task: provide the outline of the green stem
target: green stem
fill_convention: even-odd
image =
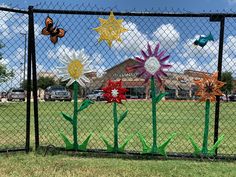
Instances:
[[[202,152],[203,154],[207,154],[208,137],[209,125],[209,120],[210,106],[210,102],[209,98],[206,102],[205,109],[205,125],[204,132],[203,143]]]
[[[153,153],[157,152],[157,127],[156,123],[157,125],[156,120],[156,101],[155,103],[156,94],[155,83],[153,75],[151,78],[151,86],[152,102],[152,118],[153,134],[153,139],[152,152],[155,152]]]
[[[78,83],[75,81],[73,84],[74,96],[73,94],[74,99],[73,97],[74,101],[74,106],[73,121],[73,139],[74,141],[73,146],[74,150],[78,150],[78,120],[77,122],[78,116],[78,111],[77,113],[78,107]]]
[[[115,101],[113,104],[113,110],[114,124],[114,151],[117,152],[118,150],[118,124],[117,109],[117,104]]]

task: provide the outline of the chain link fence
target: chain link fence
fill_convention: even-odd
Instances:
[[[211,73],[218,71],[223,74],[228,72],[233,77],[232,82],[235,84],[235,69],[236,61],[234,52],[236,35],[234,31],[235,27],[234,16],[225,18],[225,29],[223,41],[219,41],[222,21],[217,17],[224,18],[222,14],[209,14],[141,13],[133,12],[127,13],[113,12],[117,19],[123,19],[122,25],[129,30],[121,35],[122,42],[113,42],[110,48],[105,41],[98,43],[99,35],[93,28],[100,26],[99,18],[108,19],[109,11],[100,11],[97,7],[90,12],[88,6],[64,11],[64,6],[55,6],[50,5],[50,9],[62,9],[60,10],[48,10],[47,4],[41,4],[33,8],[35,44],[38,108],[38,114],[35,118],[38,122],[38,133],[36,145],[42,147],[52,145],[62,148],[66,147],[59,133],[63,133],[72,141],[72,125],[63,119],[61,112],[71,115],[73,114],[72,87],[65,87],[66,82],[62,82],[57,72],[57,67],[61,66],[60,59],[64,58],[66,54],[70,56],[74,52],[81,52],[92,61],[90,67],[94,72],[87,76],[91,82],[84,87],[79,87],[79,101],[89,98],[96,102],[78,115],[78,137],[80,143],[86,139],[88,134],[93,133],[88,145],[88,150],[106,150],[106,146],[100,136],[106,137],[111,144],[113,140],[113,122],[112,105],[103,100],[102,91],[108,80],[122,80],[128,90],[126,94],[127,100],[118,106],[118,112],[129,111],[127,116],[119,127],[119,143],[122,144],[128,136],[134,135],[125,149],[129,152],[142,152],[142,145],[136,133],[141,133],[150,146],[152,142],[152,130],[150,84],[143,84],[144,79],[138,78],[136,73],[128,73],[125,68],[135,64],[134,57],[141,56],[141,50],[146,51],[148,42],[154,48],[158,42],[161,46],[161,50],[166,50],[170,57],[169,61],[173,67],[167,72],[168,76],[163,78],[165,91],[169,93],[157,106],[157,145],[161,144],[173,133],[177,134],[166,149],[169,154],[191,154],[194,150],[188,137],[192,136],[198,145],[202,146],[204,123],[204,104],[199,102],[195,95],[196,87],[193,81],[200,78],[202,74]],[[218,151],[219,155],[235,157],[236,152],[235,135],[235,95],[235,86],[227,90],[220,103],[212,104],[210,115],[209,138],[209,146],[213,145],[214,139],[219,135],[224,135],[225,137]],[[50,37],[42,35],[41,31],[45,26],[45,20],[49,15],[53,20],[55,25],[67,32],[55,45],[50,41]],[[1,127],[11,127],[9,120],[15,120],[7,117],[15,111],[17,116],[22,110],[25,114],[25,103],[16,103],[8,102],[9,108],[2,107],[5,111],[0,113],[0,117],[7,120],[1,123]],[[15,49],[24,47],[24,35],[17,35],[19,47],[2,48],[4,54],[19,70],[20,64],[16,58],[20,56],[21,52]],[[203,48],[192,44],[202,35],[208,36],[211,32],[215,41],[209,41]],[[222,72],[219,64],[219,51],[223,52]],[[7,133],[8,136],[25,135],[18,132]],[[14,59],[10,60],[14,52],[20,52]],[[25,125],[25,115],[23,113],[21,123]],[[7,89],[9,86],[10,80],[4,83]],[[13,26],[20,23],[12,19]],[[10,142],[4,142],[2,147],[8,146]],[[19,85],[23,79],[19,78],[18,83],[19,87],[24,85]],[[219,118],[219,133],[216,121]],[[21,111],[13,109],[15,104]],[[219,21],[210,21],[210,18],[218,19]],[[12,40],[6,38],[6,45]],[[223,48],[219,48],[220,42],[223,42]],[[220,109],[219,117],[217,113],[218,105]],[[55,97],[56,92],[63,94]],[[26,131],[22,127],[20,131]],[[0,135],[6,135],[5,131]],[[25,25],[27,29],[27,20]]]
[[[28,19],[28,15],[23,12],[8,11],[9,6],[2,6],[0,10],[0,151],[11,150],[24,150],[26,147],[26,91],[20,87],[27,78],[27,47]]]

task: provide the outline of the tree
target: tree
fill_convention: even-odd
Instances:
[[[27,84],[28,86],[27,81],[28,80],[24,80],[24,81],[20,83],[21,88],[24,88],[22,89],[27,90]],[[33,81],[31,79],[31,91],[33,88]]]
[[[37,87],[45,90],[46,88],[53,85],[57,85],[57,83],[53,77],[45,76],[47,77],[41,76],[40,76],[37,81]],[[28,80],[25,80],[20,84],[23,89],[26,90],[27,90],[27,84],[28,86],[27,81]],[[33,88],[33,82],[31,79],[31,91]]]
[[[38,88],[45,89],[49,86],[56,85],[57,83],[53,77],[46,76],[44,77],[45,76],[40,76],[38,79]]]
[[[234,85],[233,87],[233,79],[232,72],[231,72],[225,71],[227,72],[223,72],[222,75],[221,80],[226,83],[225,84],[222,88],[222,91],[225,93],[227,101],[228,101],[228,94],[230,94],[233,89]]]
[[[14,75],[13,71],[8,71],[6,67],[3,63],[0,63],[0,83],[5,82],[11,78],[15,76]],[[3,59],[2,54],[1,52],[0,55],[0,61]],[[0,49],[4,47],[4,45],[0,43]]]
[[[13,71],[7,71],[7,69],[5,65],[0,63],[0,83],[5,82],[14,76],[14,75]]]

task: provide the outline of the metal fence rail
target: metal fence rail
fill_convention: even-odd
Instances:
[[[150,145],[152,140],[151,117],[150,84],[143,84],[143,80],[139,78],[134,74],[127,73],[125,67],[134,64],[133,57],[141,55],[140,50],[146,50],[148,42],[153,47],[159,42],[162,50],[166,50],[171,55],[170,62],[173,66],[167,73],[168,77],[163,78],[165,85],[164,90],[169,92],[164,101],[160,102],[157,107],[157,137],[159,145],[163,142],[173,133],[178,133],[166,150],[171,155],[192,154],[193,148],[189,140],[190,135],[201,147],[204,124],[204,104],[198,102],[194,94],[196,90],[193,80],[199,78],[201,73],[212,73],[217,70],[220,78],[226,72],[230,72],[235,78],[235,41],[236,37],[234,33],[235,25],[235,14],[217,13],[218,14],[204,13],[199,14],[183,13],[114,12],[117,19],[124,19],[123,26],[129,30],[121,35],[122,43],[113,43],[111,48],[104,42],[98,43],[99,34],[92,29],[100,26],[98,18],[107,19],[110,11],[97,11],[79,10],[53,10],[64,8],[56,6],[49,9],[44,5],[40,7],[29,7],[29,11],[20,11],[28,14],[29,25],[28,36],[28,65],[32,65],[32,82],[31,81],[31,67],[28,67],[27,78],[28,82],[27,109],[27,147],[29,148],[30,87],[31,83],[34,103],[34,140],[36,148],[46,146],[53,145],[59,148],[64,148],[64,143],[59,133],[63,133],[72,139],[72,125],[62,120],[61,111],[69,115],[73,113],[73,102],[49,100],[45,91],[49,90],[48,86],[59,85],[64,87],[66,83],[61,81],[57,74],[56,68],[60,66],[60,59],[64,57],[65,53],[69,55],[74,51],[81,51],[92,60],[91,67],[95,72],[87,77],[92,81],[85,88],[79,87],[79,100],[82,101],[87,97],[96,99],[94,104],[78,116],[78,132],[79,142],[83,141],[89,134],[93,133],[88,146],[89,151],[107,149],[100,136],[106,137],[111,143],[113,139],[113,127],[112,106],[101,99],[95,92],[99,92],[109,79],[116,80],[122,80],[128,91],[126,95],[128,99],[118,106],[119,111],[129,110],[127,117],[119,128],[119,142],[123,143],[129,135],[134,134],[133,138],[127,146],[127,152],[142,152],[141,143],[137,135],[138,132],[142,134]],[[219,135],[226,135],[218,151],[219,156],[227,158],[236,156],[235,133],[235,105],[232,94],[229,102],[221,101],[219,96],[216,102],[211,108],[209,138],[209,147],[218,140]],[[56,25],[67,32],[54,46],[47,36],[41,35],[41,30],[45,26],[44,22],[47,16],[51,17]],[[214,41],[210,41],[205,47],[194,46],[193,42],[201,35],[208,35],[210,32],[214,37]],[[44,78],[50,80],[50,84],[42,84]],[[69,87],[68,91],[73,96],[73,89]],[[236,91],[233,87],[228,93]],[[6,122],[0,125],[6,127]],[[6,116],[1,112],[0,117]],[[0,11],[6,13],[13,13],[5,11]]]

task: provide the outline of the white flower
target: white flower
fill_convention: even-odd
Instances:
[[[119,93],[117,89],[113,89],[111,92],[111,93],[113,97],[117,97]]]
[[[85,82],[89,83],[90,81],[84,74],[88,73],[93,72],[89,67],[89,66],[92,61],[82,52],[84,51],[82,51],[75,53],[75,51],[72,55],[72,57],[70,57],[66,54],[65,53],[65,57],[60,59],[61,63],[65,65],[62,67],[57,67],[57,68],[59,71],[59,76],[61,76],[63,81],[69,80],[68,84],[67,82],[67,86],[68,86],[72,84],[76,81],[83,87],[85,87]]]
[[[144,67],[147,71],[153,75],[160,69],[161,65],[158,60],[154,57],[150,57],[149,60],[148,58],[144,65]]]

